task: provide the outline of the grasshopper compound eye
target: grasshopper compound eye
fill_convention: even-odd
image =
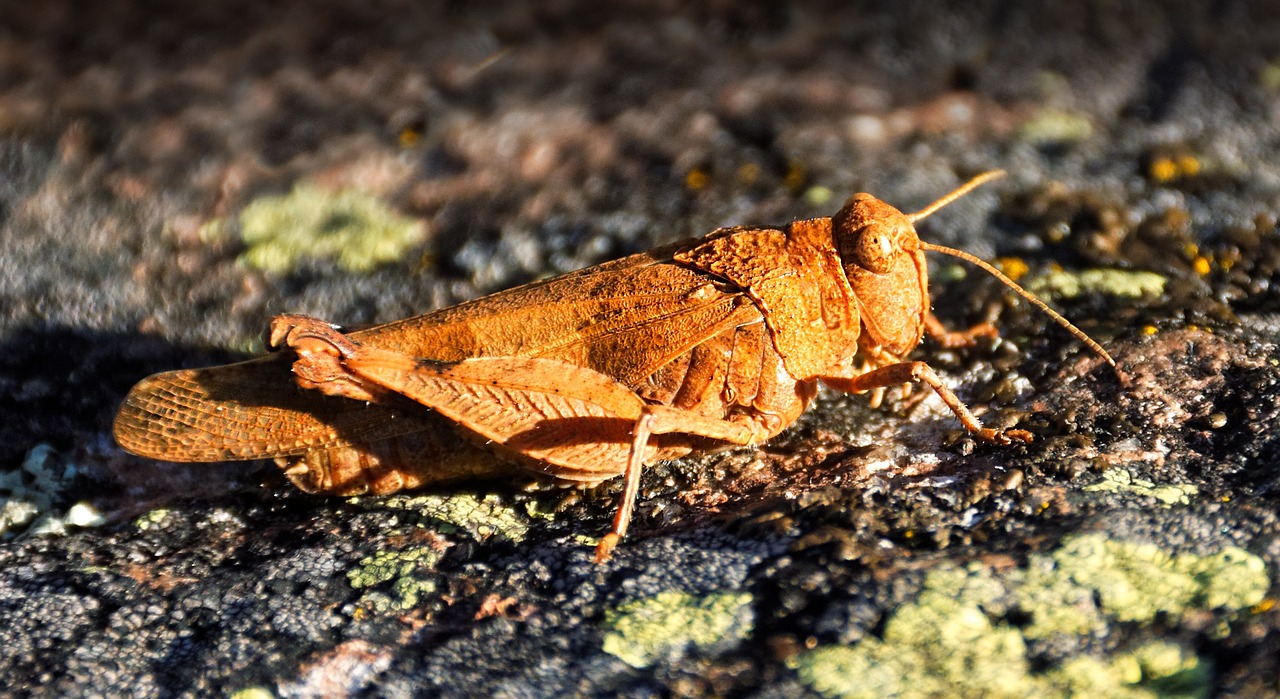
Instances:
[[[888,274],[894,267],[894,262],[907,246],[903,243],[907,243],[917,238],[908,226],[904,228],[895,228],[879,224],[871,224],[859,231],[845,259],[846,264],[853,263],[876,274]]]
[[[852,265],[875,274],[887,274],[892,270],[899,254],[917,239],[909,218],[895,208],[869,194],[861,193],[851,197],[833,219],[833,232],[841,258],[847,267]]]

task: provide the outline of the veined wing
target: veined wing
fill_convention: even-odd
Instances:
[[[490,296],[456,307],[352,333],[361,343],[424,358],[450,362],[475,357],[538,357],[556,359],[592,369],[633,386],[676,357],[726,329],[761,321],[759,311],[741,294],[713,282],[704,274],[642,254]],[[130,452],[171,461],[211,461],[299,455],[319,449],[367,444],[441,427],[438,417],[376,404],[365,404],[297,387],[291,371],[293,354],[284,353],[237,364],[156,374],[137,384],[126,398],[114,423],[117,441]]]
[[[118,444],[134,453],[168,461],[205,462],[299,455],[312,450],[370,443],[439,427],[418,416],[379,404],[364,404],[303,389],[294,384],[291,366],[294,357],[283,354],[240,363],[201,369],[172,371],[149,376],[131,389],[117,414],[114,429]]]
[[[551,358],[590,368],[632,386],[691,348],[729,328],[761,321],[761,314],[744,294],[700,272],[672,263],[659,262],[644,255],[500,293],[462,305],[351,334],[354,339],[372,346],[439,361],[498,356]]]

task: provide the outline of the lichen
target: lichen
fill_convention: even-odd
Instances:
[[[368,587],[411,574],[421,567],[431,567],[439,558],[439,554],[428,548],[423,547],[397,551],[381,551],[360,561],[360,567],[348,572],[348,580],[353,588],[359,589]]]
[[[1035,144],[1050,144],[1082,141],[1088,139],[1093,133],[1092,121],[1086,114],[1050,108],[1045,108],[1037,112],[1019,128],[1018,135],[1024,141]]]
[[[342,268],[355,272],[366,272],[381,264],[398,260],[407,249],[421,242],[425,234],[425,223],[396,214],[375,197],[353,190],[330,191],[307,182],[299,182],[288,195],[259,197],[244,208],[239,217],[240,236],[247,249],[240,256],[241,263],[272,273],[289,272],[303,259],[335,259]],[[226,225],[216,221],[208,223],[201,232],[206,236],[219,235]]]
[[[1192,497],[1198,494],[1199,490],[1197,486],[1190,484],[1158,485],[1151,481],[1135,477],[1131,472],[1123,468],[1112,468],[1103,473],[1101,482],[1082,488],[1088,492],[1120,492],[1156,498],[1165,506],[1190,504]]]
[[[1119,654],[1108,660],[1090,656],[1079,656],[1068,660],[1061,666],[1046,673],[1040,696],[1113,697],[1117,699],[1197,699],[1207,695],[1211,680],[1208,664],[1193,653],[1173,643],[1157,641],[1139,647],[1131,652]]]
[[[1093,592],[1099,601],[1102,611],[1110,618],[1147,624],[1162,612],[1176,617],[1192,609],[1213,609],[1238,610],[1261,602],[1271,584],[1263,560],[1243,549],[1228,547],[1213,555],[1199,556],[1188,553],[1171,556],[1154,544],[1113,540],[1099,535],[1083,535],[1069,538],[1051,555],[1058,574]]]
[[[167,508],[158,508],[149,511],[141,515],[134,520],[134,525],[139,529],[145,531],[161,525],[166,518],[173,512]]]
[[[445,536],[461,532],[478,541],[494,539],[518,544],[528,533],[528,519],[495,494],[480,496],[466,492],[454,494],[397,495],[377,498],[352,497],[351,502],[404,513],[393,518],[386,524],[396,533],[409,535],[413,530],[427,529]],[[355,617],[370,612],[382,613],[403,611],[417,606],[422,598],[434,592],[439,587],[433,570],[441,555],[437,549],[428,546],[398,550],[384,550],[362,559],[358,567],[347,573],[352,588],[368,590],[350,611]]]
[[[380,508],[401,510],[411,513],[418,526],[431,526],[446,534],[461,530],[479,541],[495,538],[513,543],[520,543],[527,535],[529,527],[529,518],[503,502],[502,498],[495,494],[480,495],[464,492],[449,495],[431,494],[412,496],[393,496],[376,500]]]
[[[1054,270],[1039,276],[1025,286],[1036,295],[1068,299],[1077,297],[1083,294],[1101,294],[1125,298],[1155,298],[1163,294],[1168,278],[1152,272],[1131,270],[1105,269],[1091,269],[1078,272],[1069,272],[1065,270]]]
[[[231,693],[230,699],[272,699],[276,696],[270,689],[260,686],[254,686],[241,689]]]
[[[852,646],[824,646],[788,661],[804,683],[826,697],[900,696],[1013,697],[1036,696],[1197,697],[1206,695],[1210,678],[1206,664],[1188,649],[1166,642],[1150,643],[1127,653],[1107,657],[1079,656],[1033,673],[1026,652],[1026,643],[1058,634],[1104,634],[1115,621],[1149,625],[1162,615],[1175,621],[1192,610],[1220,609],[1231,613],[1260,603],[1270,586],[1264,561],[1246,551],[1231,546],[1213,555],[1169,554],[1153,544],[1113,540],[1097,534],[1066,538],[1052,553],[1031,555],[1025,568],[997,572],[976,562],[965,568],[943,567],[929,573],[917,600],[898,609],[886,622],[883,635]],[[1008,621],[1015,611],[1019,624]]]
[[[394,550],[380,551],[360,561],[360,566],[348,572],[348,583],[355,589],[365,589],[390,581],[389,594],[379,591],[371,591],[362,596],[359,606],[381,613],[407,610],[417,606],[422,597],[435,591],[436,584],[431,575],[440,557],[438,552],[425,546],[398,551]]]
[[[752,597],[749,593],[719,593],[702,597],[680,592],[664,592],[649,598],[629,603],[607,613],[603,626],[610,630],[603,639],[603,650],[635,668],[649,667],[661,659],[680,654],[690,647],[709,650],[725,643],[734,643],[749,636],[753,628]]]

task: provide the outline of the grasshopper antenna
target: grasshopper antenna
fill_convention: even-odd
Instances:
[[[998,169],[985,172],[974,177],[956,189],[917,212],[906,215],[907,219],[913,223],[925,218],[954,201],[964,196],[974,189],[988,182],[1004,177],[1007,172]]]
[[[1102,346],[1064,317],[1034,295],[1027,291],[992,265],[969,253],[953,248],[920,241],[920,246],[923,250],[942,253],[965,260],[980,267],[994,276],[1007,286],[1047,314],[1056,322],[1103,358],[1115,369],[1117,363]]]
[[[919,241],[920,248],[926,251],[936,252],[959,258],[978,266],[994,276],[1007,286],[1051,317],[1056,322],[1108,362],[1115,369],[1117,363],[1102,346],[1060,314],[987,262],[969,253],[950,247]],[[956,189],[917,212],[905,215],[913,223],[923,219],[981,185],[1006,175],[1004,170],[991,170],[974,177]]]

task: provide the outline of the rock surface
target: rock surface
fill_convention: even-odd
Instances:
[[[11,695],[243,696],[559,695],[966,696],[1274,696],[1279,690],[1280,506],[1280,9],[1273,2],[1057,4],[640,3],[615,7],[572,1],[433,8],[404,3],[220,3],[185,11],[123,3],[27,3],[0,7],[0,556],[0,672]],[[168,465],[127,456],[110,441],[110,421],[128,386],[153,371],[232,360],[260,352],[266,320],[278,312],[307,313],[351,325],[392,320],[737,223],[774,223],[832,213],[850,192],[867,191],[911,211],[973,174],[996,167],[1010,174],[922,223],[923,237],[998,261],[1111,350],[1121,375],[983,273],[942,257],[933,269],[935,311],[955,328],[993,319],[1003,339],[967,350],[918,350],[989,423],[1030,429],[1037,441],[1013,448],[974,444],[933,396],[909,408],[895,393],[876,411],[862,397],[827,395],[791,430],[766,446],[690,458],[648,470],[632,532],[607,566],[590,563],[593,539],[607,528],[617,484],[581,497],[498,482],[385,497],[326,499],[296,493],[269,464]]]

